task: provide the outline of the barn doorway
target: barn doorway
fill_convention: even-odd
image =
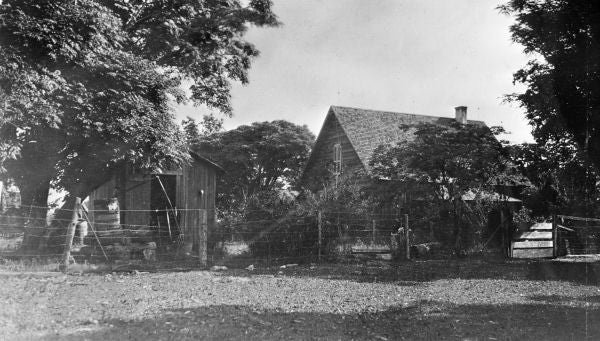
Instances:
[[[153,175],[151,182],[150,195],[151,223],[156,229],[160,243],[170,242],[177,239],[179,232],[179,216],[176,211],[177,205],[177,182],[176,175]]]

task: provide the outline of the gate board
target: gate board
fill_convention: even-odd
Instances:
[[[554,243],[550,240],[546,241],[517,241],[513,242],[513,248],[518,249],[540,248],[552,248]]]
[[[535,248],[531,248],[529,249],[513,249],[512,252],[512,257],[515,258],[538,258],[553,257],[553,248],[541,248],[533,249]]]
[[[530,230],[537,230],[535,231],[544,230],[551,231],[552,229],[552,223],[536,223],[530,227]]]
[[[532,239],[537,240],[542,239],[552,240],[552,233],[551,231],[545,232],[536,231],[533,231],[529,232],[524,232],[517,236],[515,239]]]

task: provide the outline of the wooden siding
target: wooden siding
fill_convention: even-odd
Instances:
[[[206,222],[210,230],[216,222],[215,205],[217,168],[212,164],[200,158],[193,157],[191,165],[185,165],[179,170],[168,173],[176,176],[176,209],[183,209],[179,219],[181,227],[185,235],[186,242],[193,243],[196,249],[200,236],[201,214],[197,210],[202,209],[206,210]],[[119,192],[119,205],[121,212],[121,223],[128,225],[151,225],[151,184],[153,175],[147,174],[140,176],[139,174],[135,175],[128,171],[104,184],[90,194],[88,198],[88,208],[93,209],[94,200],[114,197]],[[117,188],[124,188],[126,191],[116,191]],[[90,218],[94,221],[93,212],[90,212]]]
[[[84,202],[84,204],[90,211],[88,215],[91,221],[95,221],[94,212],[93,213],[94,207],[94,201],[98,199],[105,199],[114,197],[115,193],[116,185],[116,180],[113,178],[99,187],[89,195],[87,199]]]
[[[337,119],[331,112],[327,116],[303,175],[303,182],[309,189],[316,190],[321,189],[323,184],[327,184],[333,175],[330,171],[332,169],[334,154],[334,146],[340,143],[342,150],[342,175],[351,173],[357,170],[362,170],[364,168],[356,152]]]
[[[122,223],[132,225],[150,225],[150,200],[151,178],[148,174],[142,178],[137,178],[134,180],[127,176],[125,181],[123,182],[125,190],[122,194],[120,199],[121,209],[123,211],[121,215]]]
[[[184,230],[186,242],[194,244],[196,249],[199,237],[199,228],[201,224],[201,217],[199,211],[190,211],[197,209],[204,209],[208,210],[208,225],[214,224],[214,217],[216,186],[216,173],[215,168],[200,159],[195,159],[191,165],[187,165],[183,167],[182,176],[177,178],[177,199],[180,208],[184,209],[181,219],[182,229]]]

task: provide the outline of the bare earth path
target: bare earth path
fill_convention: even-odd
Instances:
[[[220,273],[204,271],[42,276],[14,275],[0,276],[0,337],[4,340],[185,340],[212,339],[219,340],[344,339],[392,340],[396,339],[517,340],[600,340],[600,287],[582,281],[540,280],[539,264],[524,262],[453,261],[417,262],[394,265],[379,263],[356,265],[335,265],[301,266],[282,270],[278,268],[258,269],[251,273],[245,270],[230,270]]]

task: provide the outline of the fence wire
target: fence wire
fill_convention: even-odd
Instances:
[[[583,255],[600,254],[600,219],[558,215],[557,218],[557,250],[558,256],[571,255]]]
[[[98,210],[85,210],[77,214],[77,224],[70,252],[76,261],[109,262],[128,260],[152,261],[202,257],[203,247],[210,263],[216,264],[232,262],[264,264],[305,263],[366,253],[379,254],[389,254],[394,247],[394,236],[403,225],[404,217],[399,214],[366,213],[333,211],[303,213],[293,212],[270,213],[260,212],[247,212],[242,218],[217,220],[217,213],[213,210],[166,209],[162,210],[122,210],[118,211]],[[0,257],[23,257],[57,258],[62,256],[69,236],[67,226],[73,222],[73,209],[58,210],[51,208],[23,206],[0,213]],[[200,235],[202,227],[207,231],[205,238]]]

